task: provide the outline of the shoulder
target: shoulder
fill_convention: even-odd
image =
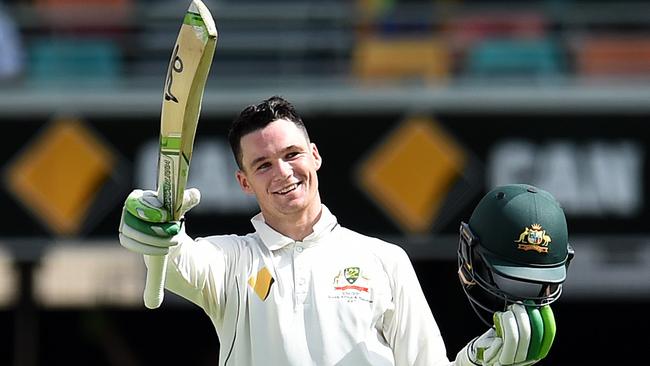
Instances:
[[[399,245],[383,239],[362,234],[345,228],[341,228],[343,237],[341,241],[341,245],[345,246],[347,251],[353,251],[357,258],[362,258],[374,262],[376,266],[381,272],[391,290],[395,291],[405,286],[404,281],[414,281],[415,273],[413,263],[404,248]],[[417,283],[417,276],[415,280]]]
[[[341,234],[344,238],[345,245],[364,251],[375,256],[384,263],[398,263],[406,261],[409,261],[408,255],[402,247],[398,245],[379,238],[366,235],[341,226]]]
[[[203,249],[197,249],[195,253],[199,255],[212,253],[217,255],[225,260],[226,264],[233,266],[248,266],[254,258],[264,257],[263,246],[257,234],[252,233],[245,235],[215,235],[195,239],[198,247]]]
[[[250,250],[250,248],[257,245],[257,235],[252,233],[245,235],[237,235],[233,234],[225,235],[215,235],[204,237],[200,237],[195,240],[198,243],[216,247],[224,251],[237,251]]]

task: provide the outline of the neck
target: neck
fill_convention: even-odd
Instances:
[[[264,216],[266,224],[268,225],[278,232],[296,241],[301,241],[313,232],[313,228],[320,218],[322,212],[322,208],[320,200],[315,200],[314,203],[304,210],[290,214],[277,216],[273,215]]]

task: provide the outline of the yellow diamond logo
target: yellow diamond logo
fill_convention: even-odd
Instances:
[[[78,233],[94,197],[110,174],[116,159],[106,146],[78,120],[70,119],[63,119],[54,122],[13,161],[6,171],[6,180],[9,191],[56,234],[63,235],[70,235]]]
[[[466,159],[463,149],[455,143],[454,139],[450,136],[430,118],[414,117],[402,123],[360,166],[357,172],[360,185],[379,206],[404,230],[411,233],[424,233],[430,229],[447,195],[455,182],[462,173]]]
[[[268,269],[265,267],[258,272],[256,276],[250,276],[248,282],[248,283],[254,291],[262,301],[266,300],[266,299],[270,293],[270,289],[274,282],[274,279]]]

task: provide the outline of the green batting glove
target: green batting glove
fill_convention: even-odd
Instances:
[[[514,304],[509,306],[505,312],[496,312],[493,317],[494,327],[468,344],[458,355],[456,359],[456,365],[461,366],[478,365],[503,366],[507,365],[518,366],[524,366],[531,365],[546,357],[552,345],[556,330],[554,315],[549,305],[540,308],[531,306],[525,306],[521,304]]]
[[[147,255],[160,256],[167,254],[171,246],[177,245],[181,237],[186,236],[183,225],[181,221],[171,221],[155,191],[137,189],[130,193],[124,204],[119,230],[119,238],[121,245],[132,251]],[[200,192],[193,188],[185,191],[181,211],[183,215],[200,202]]]

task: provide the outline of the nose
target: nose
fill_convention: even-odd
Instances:
[[[293,169],[290,163],[286,161],[282,160],[280,160],[276,166],[276,178],[283,180],[284,180],[290,177],[293,173]]]

